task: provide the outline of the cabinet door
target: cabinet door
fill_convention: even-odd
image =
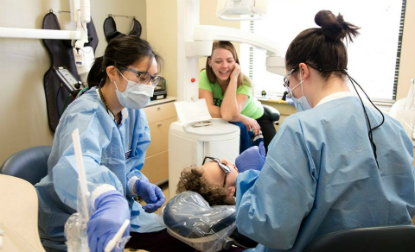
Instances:
[[[163,120],[170,118],[176,117],[176,112],[175,107],[173,102],[163,104],[147,107],[144,110],[149,124]]]
[[[142,171],[149,179],[151,183],[158,184],[168,181],[168,147],[169,127],[172,122],[177,121],[177,117],[174,104],[173,102],[167,102],[167,103],[146,107],[144,110],[146,114],[149,125],[151,137],[151,142],[146,152],[145,162]]]
[[[171,123],[177,121],[176,117],[168,119],[162,121],[156,122],[149,124],[151,137],[151,142],[146,152],[146,157],[150,157],[161,152],[169,150],[168,149],[168,141],[169,127]]]
[[[145,162],[141,172],[148,178],[150,182],[158,185],[163,183],[167,181],[168,179],[168,151],[164,151],[164,152],[154,155],[145,159]]]

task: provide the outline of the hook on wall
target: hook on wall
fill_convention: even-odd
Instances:
[[[108,17],[122,17],[136,19],[135,16],[122,15],[108,14]]]
[[[58,13],[73,13],[73,11],[59,10],[50,9],[49,12],[50,13],[54,13],[56,11]]]

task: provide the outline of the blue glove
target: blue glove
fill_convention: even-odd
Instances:
[[[122,194],[115,190],[111,190],[100,195],[94,202],[96,209],[87,224],[87,233],[90,252],[103,252],[107,244],[115,235],[126,219],[130,220],[130,212],[127,200],[125,198]],[[130,232],[130,227],[128,227],[122,236],[128,236]],[[123,250],[114,248],[113,251],[120,252]]]
[[[151,213],[155,212],[158,209],[162,206],[165,201],[165,197],[162,191],[159,187],[144,180],[137,180],[135,186],[135,188],[136,194],[140,196],[147,204],[148,205],[143,206],[143,208],[146,212]]]
[[[264,144],[262,141],[258,146],[254,146],[249,148],[243,152],[236,158],[235,163],[236,166],[239,172],[243,172],[247,170],[253,169],[254,170],[261,170],[265,162],[265,151]]]

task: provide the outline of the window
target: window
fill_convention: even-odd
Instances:
[[[342,1],[324,0],[283,0],[279,1],[268,1],[268,14],[261,20],[241,22],[241,29],[269,36],[273,40],[279,42],[284,56],[289,44],[299,32],[311,27],[318,27],[314,21],[315,14],[320,10],[330,10],[336,15],[341,13],[346,21],[360,27],[359,34],[353,41],[347,45],[349,55],[348,72],[364,89],[373,100],[395,100],[403,26],[406,0],[347,0]],[[248,73],[253,82],[257,95],[264,89],[270,96],[281,96],[284,91],[282,84],[282,76],[265,71],[265,51],[250,46],[242,43],[240,48],[242,72]]]

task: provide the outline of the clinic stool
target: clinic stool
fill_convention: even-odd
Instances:
[[[278,124],[278,122],[280,118],[280,112],[275,108],[271,106],[267,105],[264,105],[263,103],[263,107],[266,112],[267,110],[267,112],[270,116],[270,120],[276,124]]]
[[[47,175],[47,163],[49,156],[51,152],[51,146],[37,146],[22,150],[8,157],[0,168],[0,174],[10,175],[16,177],[21,178],[29,182],[33,185],[40,181],[44,177]]]

